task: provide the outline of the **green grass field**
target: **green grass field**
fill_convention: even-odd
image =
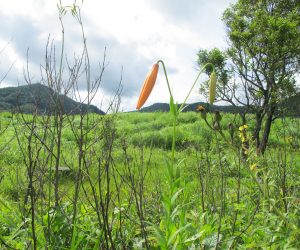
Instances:
[[[39,249],[300,249],[300,120],[295,118],[278,119],[274,122],[266,153],[262,156],[257,156],[252,142],[243,157],[243,145],[239,128],[242,124],[238,116],[231,114],[222,115],[221,125],[223,136],[209,128],[197,113],[189,112],[180,114],[177,125],[175,161],[173,165],[171,153],[173,131],[170,113],[137,113],[114,114],[104,116],[90,115],[81,121],[79,116],[66,118],[63,122],[61,141],[57,140],[58,130],[52,117],[14,115],[7,113],[0,114],[0,249],[32,249],[34,238]],[[250,117],[248,127],[244,132],[249,139],[253,124]],[[230,136],[229,124],[234,125]],[[59,171],[54,170],[59,163]]]

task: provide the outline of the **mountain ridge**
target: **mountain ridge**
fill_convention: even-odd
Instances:
[[[186,104],[186,106],[183,111],[185,112],[192,111],[196,111],[197,106],[202,105],[200,106],[204,106],[208,111],[215,111],[217,110],[223,112],[228,112],[235,113],[241,111],[245,108],[241,107],[236,107],[228,105],[208,105],[208,103],[202,102],[197,102],[195,103]],[[169,104],[167,103],[155,103],[151,105],[143,108],[139,111],[144,112],[159,112],[157,111],[165,112],[169,112]],[[182,104],[178,104],[179,107]]]
[[[0,112],[8,111],[11,112],[15,112],[32,113],[36,111],[41,114],[48,113],[54,113],[56,109],[57,105],[54,100],[60,101],[60,104],[62,104],[64,114],[79,114],[82,112],[89,112],[99,114],[105,114],[104,112],[93,105],[89,105],[80,103],[67,96],[59,95],[52,89],[47,86],[43,85],[39,83],[27,85],[22,85],[15,87],[8,87],[0,88]]]
[[[212,112],[217,110],[226,113],[233,113],[246,112],[245,107],[241,106],[223,105],[209,105],[208,103],[204,102],[198,102],[194,103],[191,103],[186,105],[185,112],[190,111],[196,111],[197,106],[199,105],[203,106],[208,110],[206,111]],[[277,114],[292,116],[300,117],[300,93],[296,93],[295,95],[288,98],[282,102],[279,104],[280,110]],[[169,112],[169,104],[167,103],[155,103],[151,105],[146,107],[145,107],[140,110],[140,112]],[[182,104],[178,104],[179,107]],[[247,113],[251,113],[251,111],[249,112]]]

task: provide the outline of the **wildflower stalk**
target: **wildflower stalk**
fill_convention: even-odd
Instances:
[[[184,189],[181,187],[180,166],[183,161],[179,162],[175,164],[176,138],[176,129],[178,114],[183,111],[186,102],[197,82],[201,74],[207,66],[211,66],[213,70],[212,73],[214,77],[210,76],[210,84],[211,88],[215,88],[216,83],[216,79],[214,66],[210,63],[204,65],[199,72],[191,88],[179,109],[174,103],[173,95],[171,89],[164,62],[160,60],[155,63],[145,81],[137,104],[137,109],[140,109],[147,99],[151,92],[155,82],[158,70],[158,64],[160,63],[163,68],[170,97],[170,112],[172,116],[173,128],[171,159],[171,163],[167,162],[167,171],[168,169],[167,182],[170,190],[165,194],[162,195],[162,201],[164,209],[164,215],[161,219],[160,226],[158,227],[154,225],[152,226],[157,242],[161,249],[186,249],[186,236],[182,233],[191,225],[185,223],[185,212],[182,204],[178,204],[178,199]],[[213,94],[211,96],[210,100],[215,98]]]
[[[181,219],[185,217],[185,209],[181,210],[182,205],[178,203],[178,199],[184,188],[181,188],[180,165],[183,161],[175,164],[176,138],[176,128],[178,115],[182,111],[185,104],[200,76],[203,71],[208,65],[212,66],[214,73],[214,66],[211,64],[206,64],[200,71],[197,76],[182,105],[178,108],[177,104],[175,105],[165,65],[163,61],[159,60],[152,69],[145,80],[137,106],[137,109],[140,109],[148,97],[154,85],[157,74],[158,64],[162,65],[170,97],[170,113],[172,116],[172,124],[173,126],[172,137],[171,163],[167,162],[168,175],[167,176],[167,181],[170,191],[162,195],[162,201],[164,209],[164,215],[161,219],[160,226],[158,227],[154,225],[152,227],[155,237],[161,249],[171,249],[169,248],[178,249],[185,249],[185,237],[183,233],[190,225],[185,223],[185,220]]]
[[[212,72],[216,71],[215,70],[215,68],[213,64],[209,63],[208,63],[204,65],[200,70],[192,86],[185,99],[184,98],[184,102],[181,105],[178,111],[179,112],[181,112],[184,108],[184,106],[193,89],[197,82],[200,76],[207,67],[210,66],[213,68]]]
[[[172,166],[174,165],[175,161],[175,155],[176,137],[176,130],[177,116],[178,114],[176,109],[175,112],[173,114],[173,129],[172,146]],[[174,101],[173,96],[170,85],[167,74],[165,65],[163,61],[161,60],[160,60],[156,63],[161,63],[162,67],[163,67],[164,73],[166,80],[167,85],[170,96],[170,111],[172,105],[174,109]]]
[[[165,75],[168,88],[170,96],[171,97],[173,97],[172,92],[170,86],[170,85],[167,74],[165,65],[163,61],[161,60],[160,60],[156,63],[161,63],[164,71],[164,75]]]
[[[168,89],[170,96],[170,112],[173,108],[173,129],[172,148],[172,165],[174,165],[175,157],[176,137],[176,128],[177,118],[180,112],[182,112],[186,103],[186,102],[195,86],[200,76],[207,67],[210,66],[212,67],[212,72],[215,72],[215,68],[213,64],[209,63],[205,64],[200,70],[186,97],[180,107],[177,110],[177,106],[174,105],[174,101],[173,96],[168,78],[165,65],[163,61],[161,60],[160,60],[156,63],[160,63],[162,65],[164,72]]]

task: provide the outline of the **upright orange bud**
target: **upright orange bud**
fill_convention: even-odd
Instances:
[[[216,85],[217,79],[215,71],[213,69],[213,71],[210,76],[209,87],[209,103],[212,104],[214,103],[216,91]]]
[[[137,104],[136,109],[140,109],[144,104],[148,98],[153,88],[156,81],[157,76],[159,67],[159,63],[155,63],[152,68],[152,69],[148,75],[147,76],[144,82],[143,87],[140,93],[139,99]]]

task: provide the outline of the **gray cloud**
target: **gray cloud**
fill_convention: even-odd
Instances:
[[[148,67],[152,62],[143,57],[138,53],[136,44],[123,44],[111,37],[103,37],[99,35],[90,34],[92,35],[87,36],[87,43],[89,54],[91,70],[91,78],[94,79],[99,75],[101,70],[100,67],[102,65],[105,47],[106,49],[106,60],[105,62],[106,68],[104,72],[101,85],[101,89],[108,94],[114,94],[118,87],[122,75],[123,95],[125,97],[129,97],[138,93],[142,82],[147,72]],[[87,87],[84,82],[81,82],[79,87],[83,90]],[[77,47],[81,47],[80,39],[75,39],[77,41]],[[70,40],[74,41],[74,37]]]
[[[110,93],[115,91],[116,87],[120,78],[121,73],[121,69],[123,68],[122,79],[123,90],[123,94],[126,98],[136,94],[139,90],[144,78],[147,73],[148,66],[152,63],[146,59],[140,56],[136,50],[136,46],[133,44],[115,44],[113,48],[108,47],[108,56],[109,64],[106,72],[104,76],[104,83],[103,88],[110,91]]]
[[[136,44],[122,44],[113,38],[102,37],[98,35],[91,34],[91,36],[87,36],[87,40],[91,66],[91,79],[95,78],[100,72],[99,66],[102,62],[103,58],[103,53],[105,46],[107,49],[107,67],[104,73],[101,87],[106,93],[111,94],[115,93],[121,77],[122,66],[123,68],[122,82],[123,86],[123,95],[126,97],[132,96],[138,92],[150,62],[138,54]],[[34,24],[32,20],[24,16],[8,16],[0,15],[0,20],[4,28],[0,30],[0,37],[4,40],[11,41],[11,45],[19,57],[26,63],[26,57],[27,49],[29,49],[29,55],[28,59],[30,64],[29,70],[35,81],[40,80],[39,64],[45,65],[44,59],[47,40],[38,38],[44,30]],[[71,65],[75,54],[79,57],[82,49],[82,43],[81,34],[73,31],[74,23],[69,23],[69,20],[66,20],[65,56]],[[13,85],[17,85],[17,78],[22,78],[22,75],[18,75],[13,71],[7,76],[6,81]],[[61,45],[60,41],[54,41],[57,59],[59,56]],[[0,63],[0,76],[4,75],[7,69],[6,64]],[[86,86],[83,78],[79,85],[79,89],[84,90]],[[66,79],[68,73],[65,66],[65,73]],[[0,54],[0,62],[4,62],[3,61]],[[57,26],[58,33],[61,27]]]
[[[150,65],[153,63],[141,55],[138,51],[138,44],[132,43],[121,43],[116,38],[104,36],[101,32],[95,33],[91,32],[87,32],[87,41],[89,52],[91,67],[91,79],[95,78],[100,72],[98,65],[102,63],[104,47],[107,47],[107,61],[108,65],[104,73],[101,87],[103,91],[109,95],[115,93],[118,86],[121,75],[121,71],[123,66],[122,85],[123,83],[123,97],[129,98],[139,93],[141,87]],[[188,0],[183,1],[175,0],[152,0],[148,2],[154,9],[162,14],[167,21],[175,25],[181,25],[185,28],[204,36],[210,37],[210,40],[222,39],[215,36],[220,34],[220,29],[223,29],[220,19],[222,12],[233,0],[217,0],[213,1],[199,0],[200,1]],[[60,33],[60,28],[57,17],[55,13],[47,18],[52,21],[50,26],[45,27],[26,16],[5,16],[0,10],[0,20],[1,24],[0,37],[2,40],[11,41],[11,45],[19,57],[26,63],[26,52],[29,47],[29,54],[30,70],[37,82],[40,78],[40,73],[39,68],[40,64],[44,64],[45,48],[47,41],[46,32],[53,32]],[[71,17],[67,17],[64,19],[66,31],[66,51],[65,55],[71,64],[74,54],[80,55],[82,48],[82,43],[80,29]],[[183,57],[190,53],[194,53],[189,48],[185,48],[185,44],[178,44],[176,53]],[[17,78],[21,78],[20,72],[11,71],[6,80],[11,83],[17,84]],[[7,64],[0,53],[0,79],[7,69]],[[167,65],[168,74],[175,74],[179,69],[171,65]],[[161,42],[158,34],[152,37],[153,40],[147,42],[153,44]],[[61,44],[58,39],[54,42],[58,55]],[[79,85],[80,90],[85,90],[86,84],[83,78]],[[92,23],[86,23],[85,28],[94,27]],[[214,24],[207,25],[207,22],[213,22]],[[217,30],[210,30],[213,26]],[[198,48],[194,48],[196,53]],[[191,59],[194,55],[189,55]]]
[[[30,59],[35,63],[39,61],[43,58],[41,53],[44,49],[44,45],[38,37],[42,31],[37,27],[33,21],[27,17],[23,16],[8,16],[1,14],[0,17],[1,26],[3,27],[0,31],[0,35],[3,40],[10,41],[10,46],[12,46],[19,57],[26,61],[26,56],[28,48],[29,50]]]
[[[216,0],[212,1],[202,0],[194,1],[196,0],[187,0],[183,1],[177,0],[163,0],[165,1],[157,0],[152,0],[150,2],[155,9],[160,12],[174,22],[185,23],[191,26],[197,27],[202,20],[213,19],[220,19],[221,17],[219,14],[227,7],[228,7],[231,2],[235,2],[235,0]],[[205,23],[202,24],[205,26]]]
[[[202,0],[187,0],[183,1],[177,0],[153,0],[149,1],[155,10],[159,12],[166,18],[168,22],[179,25],[183,25],[185,28],[197,33],[204,37],[209,41],[225,41],[225,37],[216,37],[223,33],[225,36],[224,26],[221,20],[222,14],[225,9],[231,5],[229,4],[236,2],[236,0],[216,0],[212,1]]]
[[[189,0],[182,1],[174,0],[163,0],[165,1],[157,0],[153,0],[150,2],[152,5],[156,10],[161,12],[166,16],[173,21],[180,22],[189,22],[190,20],[195,18],[201,10],[201,6],[205,5],[206,0],[197,0],[199,1]]]

